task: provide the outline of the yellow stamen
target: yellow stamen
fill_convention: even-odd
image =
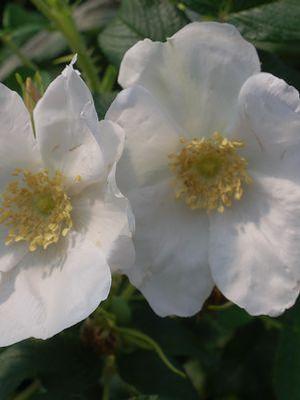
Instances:
[[[231,141],[216,132],[211,138],[194,139],[189,141],[182,138],[181,141],[183,147],[179,153],[170,155],[170,168],[176,174],[175,185],[175,196],[184,200],[187,205],[192,209],[205,209],[209,212],[216,209],[220,212],[223,212],[225,207],[231,207],[233,199],[240,200],[244,194],[243,185],[252,183],[252,179],[247,171],[247,161],[236,152],[244,146],[244,142],[235,140]]]
[[[34,251],[39,247],[46,249],[50,244],[58,242],[59,238],[67,235],[73,225],[71,216],[72,206],[63,184],[64,178],[61,172],[57,171],[54,176],[50,179],[47,169],[37,173],[32,173],[26,170],[17,169],[11,174],[19,179],[10,182],[2,196],[0,207],[0,224],[4,224],[9,230],[5,242],[6,245],[21,241],[26,241],[30,251]]]

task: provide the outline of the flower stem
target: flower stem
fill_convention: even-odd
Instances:
[[[126,287],[123,292],[122,291],[121,297],[126,300],[129,300],[135,292],[136,290],[136,289],[133,285],[132,286],[129,282]]]
[[[109,400],[110,398],[110,383],[108,382],[106,382],[103,387],[102,398],[102,400]]]
[[[132,339],[138,346],[151,350],[155,351],[164,364],[174,373],[182,377],[182,378],[186,378],[186,376],[183,372],[179,370],[173,365],[171,363],[168,359],[159,345],[151,338],[147,335],[141,332],[134,329],[121,327],[117,327],[116,330],[122,334],[130,340]]]
[[[59,1],[51,1],[51,5],[48,5],[49,0],[30,0],[48,19],[54,23],[56,27],[63,35],[66,39],[72,51],[78,55],[78,64],[91,90],[95,92],[100,92],[101,88],[100,80],[98,76],[96,67],[88,53],[84,39],[78,30],[75,23],[71,10],[66,1],[61,0]]]
[[[26,388],[23,392],[16,396],[13,400],[27,400],[29,399],[40,389],[41,385],[39,381],[34,381],[31,385]]]
[[[221,311],[229,308],[233,306],[233,303],[229,301],[221,305],[210,305],[206,308],[209,310],[214,311]]]

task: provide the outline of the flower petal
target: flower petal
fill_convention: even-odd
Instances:
[[[16,266],[28,252],[28,245],[20,242],[16,243],[13,245],[6,245],[5,242],[8,232],[8,228],[3,227],[3,225],[0,225],[0,272],[6,272],[10,270]]]
[[[254,185],[247,191],[243,200],[235,203],[230,209],[226,209],[223,214],[215,214],[211,216],[210,243],[210,263],[214,280],[219,288],[227,298],[245,309],[252,315],[266,314],[275,317],[293,305],[299,293],[300,271],[299,265],[300,249],[300,190],[298,186],[286,180],[260,176],[255,176]]]
[[[0,118],[1,122],[0,131],[0,160],[1,186],[5,184],[11,172],[17,168],[26,168],[35,167],[40,161],[39,155],[31,124],[30,116],[21,98],[16,92],[12,91],[2,84],[0,82]]]
[[[184,136],[189,137],[207,136],[216,131],[225,132],[236,116],[238,96],[241,87],[248,77],[260,71],[260,64],[255,48],[249,43],[243,39],[235,27],[231,25],[212,22],[196,22],[187,25],[164,43],[153,42],[148,39],[139,42],[126,53],[122,62],[119,77],[119,83],[125,88],[135,84],[141,85],[150,91],[152,95],[156,97],[161,106],[167,109],[170,116],[178,122]]]
[[[110,121],[106,120],[102,120],[99,124],[99,132],[95,137],[103,153],[104,161],[108,175],[111,171],[116,162],[118,162],[122,154],[124,146],[125,137],[125,133],[123,129],[118,125]]]
[[[82,187],[90,183],[95,182],[101,179],[104,172],[104,162],[102,152],[94,136],[99,134],[99,124],[91,93],[79,75],[71,65],[64,70],[62,74],[51,83],[42,98],[38,103],[34,111],[34,118],[37,137],[38,142],[45,165],[51,170],[60,170],[73,183],[75,178],[80,174]]]
[[[112,104],[105,117],[119,124],[124,130],[126,134],[125,149],[117,168],[117,180],[122,192],[127,193],[130,189],[140,185],[146,185],[158,178],[169,176],[168,159],[168,155],[176,150],[179,144],[180,131],[174,122],[168,119],[159,105],[149,92],[140,86],[135,86],[121,92]]]
[[[43,250],[28,254],[19,265],[19,266],[10,272],[1,274],[0,279],[0,346],[6,346],[32,336],[38,338],[46,339],[85,318],[92,313],[102,300],[106,299],[110,289],[111,277],[109,268],[100,250],[81,236],[73,233],[69,235],[68,245],[66,249],[61,245],[49,247],[47,251]]]
[[[214,285],[210,273],[208,262],[208,220],[205,213],[196,213],[186,207],[184,203],[175,200],[170,181],[165,181],[159,184],[134,191],[129,194],[129,199],[131,203],[136,220],[136,232],[134,240],[136,251],[136,263],[135,267],[125,272],[131,281],[144,295],[156,313],[161,316],[173,315],[184,316],[191,316],[201,309],[203,303],[209,295]]]
[[[104,253],[109,265],[113,271],[120,270],[124,270],[132,266],[134,262],[134,250],[131,237],[133,228],[131,220],[131,212],[128,201],[118,190],[115,184],[114,177],[115,172],[113,169],[106,185],[102,186],[97,184],[90,186],[82,191],[79,196],[73,197],[73,218],[76,230],[80,231]]]
[[[240,119],[235,129],[237,136],[245,141],[246,146],[244,152],[245,156],[249,162],[249,168],[258,171],[266,173],[272,176],[280,176],[289,179],[295,180],[299,182],[299,177],[300,159],[299,155],[300,147],[300,103],[298,91],[282,80],[277,78],[270,74],[264,73],[260,73],[248,79],[241,90],[239,98]]]

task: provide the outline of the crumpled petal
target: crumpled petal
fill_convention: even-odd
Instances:
[[[300,105],[299,94],[297,90],[282,80],[270,74],[264,73],[260,73],[248,79],[242,88],[239,98],[239,119],[235,128],[235,135],[245,141],[245,147],[243,153],[249,164],[249,170],[259,171],[274,177],[280,177],[300,183],[299,177],[300,159],[299,155],[300,149]]]
[[[76,183],[76,190],[103,179],[103,175],[106,171],[102,152],[94,136],[99,134],[99,124],[91,93],[77,72],[70,64],[57,79],[50,84],[42,98],[38,102],[34,110],[34,117],[37,139],[45,166],[51,171],[60,170],[69,181],[70,185]],[[80,175],[80,182],[75,178]]]
[[[237,115],[237,105],[239,91],[247,78],[260,71],[260,64],[255,48],[248,42],[243,39],[237,29],[231,25],[214,22],[196,22],[187,25],[164,43],[154,42],[148,39],[139,42],[126,52],[120,68],[119,82],[124,89],[135,84],[139,84],[151,92],[161,107],[167,111],[171,118],[177,122],[181,129],[182,135],[190,138],[195,137],[205,137],[217,131],[227,133]]]
[[[92,313],[102,300],[105,300],[109,292],[111,281],[110,270],[101,251],[84,237],[74,232],[68,235],[67,243],[60,242],[58,246],[49,247],[47,251],[38,251],[28,254],[14,270],[0,275],[0,346],[6,346],[30,337],[45,339],[50,337],[87,317]]]
[[[242,201],[235,202],[231,208],[225,210],[222,214],[218,213],[212,214],[210,220],[210,242],[209,259],[213,278],[219,288],[227,298],[245,309],[252,315],[263,315],[277,316],[293,305],[299,293],[300,285],[300,268],[299,264],[300,252],[300,187],[287,180],[255,175],[253,184],[246,192]]]
[[[75,229],[82,233],[102,251],[108,261],[109,265],[113,271],[127,269],[133,265],[135,254],[132,241],[133,219],[128,201],[120,192],[116,186],[114,178],[115,170],[113,169],[105,186],[94,184],[85,189],[77,196],[73,198],[73,216],[75,224]]]

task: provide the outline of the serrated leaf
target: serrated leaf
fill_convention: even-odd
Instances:
[[[184,0],[183,2],[188,8],[201,14],[206,16],[217,17],[215,18],[222,17],[229,13],[236,12],[272,2],[277,0],[239,0],[235,1],[229,0]]]
[[[253,43],[258,47],[267,50],[287,52],[299,52],[300,48],[299,44],[300,38],[300,0],[282,0],[276,2],[247,10],[239,13],[228,15],[227,22],[234,24],[240,31],[245,38]]]
[[[181,12],[167,0],[123,0],[118,15],[99,36],[99,43],[101,48],[108,58],[113,64],[118,66],[125,52],[138,41],[147,38],[157,41],[162,41],[171,36],[183,26],[185,25],[187,21]]]

